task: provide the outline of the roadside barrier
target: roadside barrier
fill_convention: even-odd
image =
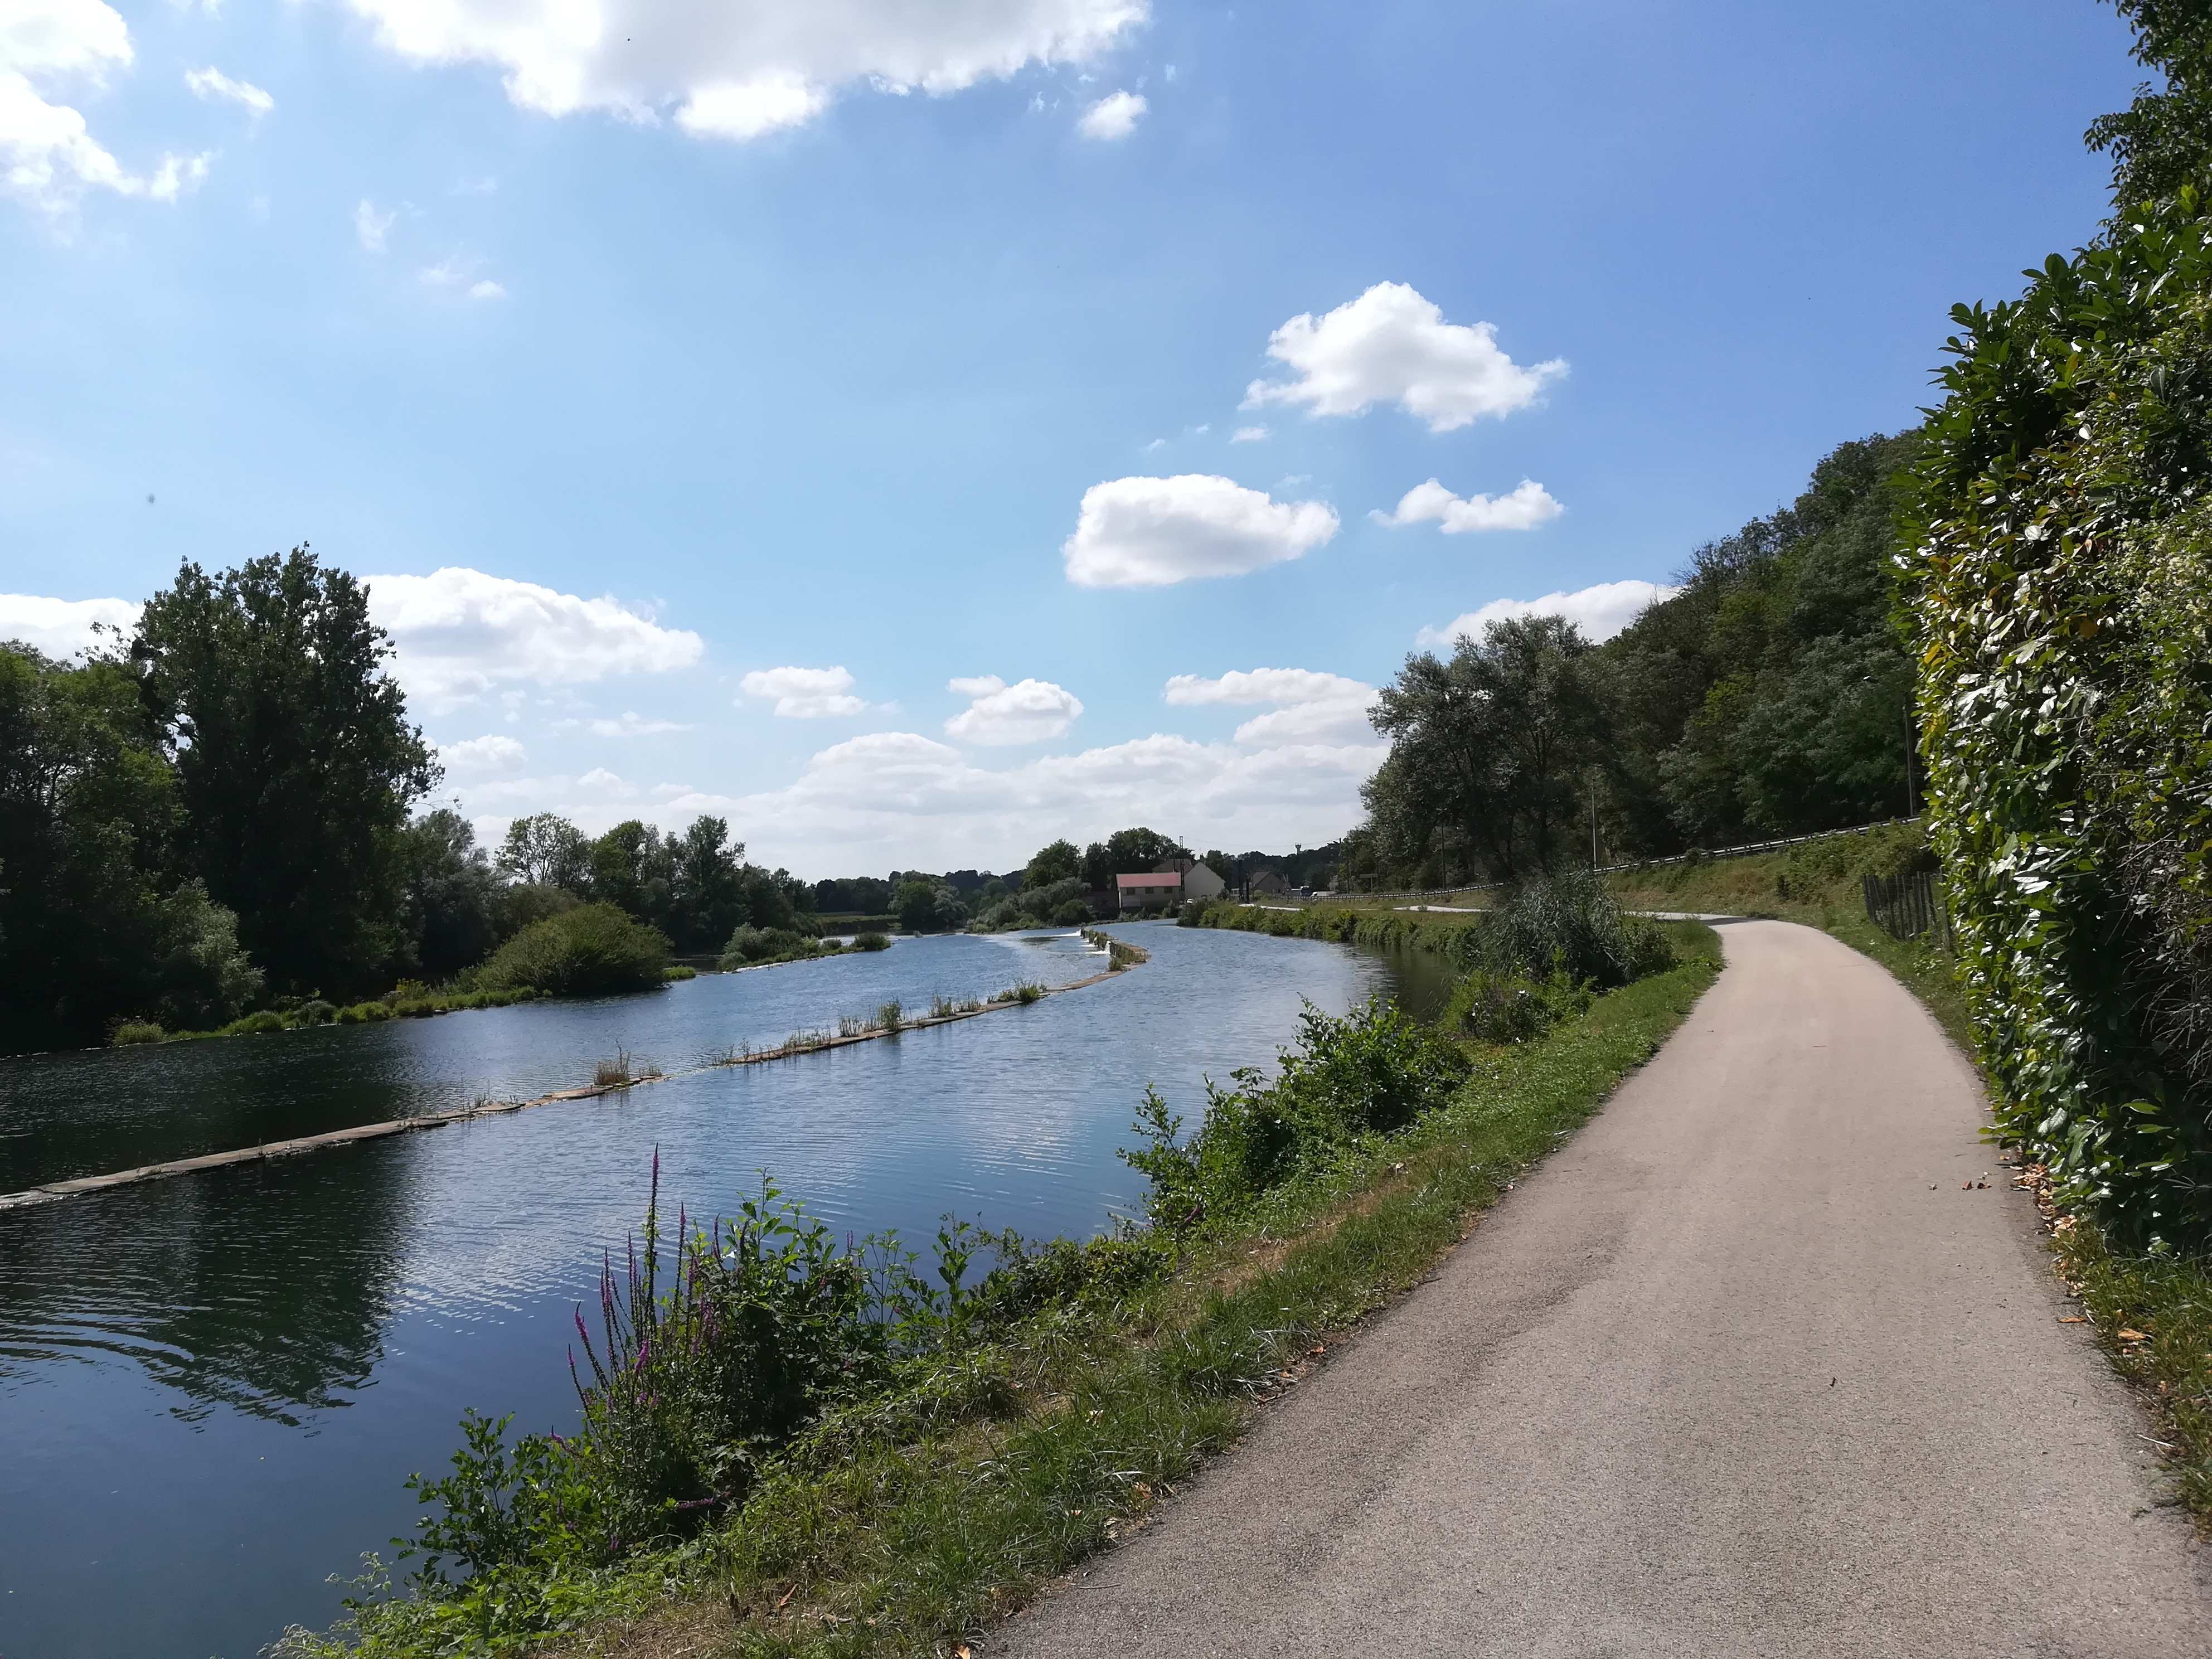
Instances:
[[[1930,936],[1947,951],[1954,945],[1951,924],[1934,873],[1923,872],[1891,878],[1863,876],[1863,896],[1868,917],[1893,937],[1903,940]]]

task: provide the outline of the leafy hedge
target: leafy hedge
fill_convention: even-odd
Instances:
[[[1919,471],[1920,524],[1905,574],[1923,654],[1918,710],[1930,785],[1931,840],[1945,865],[1966,988],[1982,1050],[2000,1088],[1999,1130],[2057,1171],[2064,1202],[2098,1204],[2125,1238],[2203,1242],[2212,1231],[2212,214],[2187,190],[2114,226],[2107,241],[2045,264],[2017,302],[1956,309],[1948,392]]]

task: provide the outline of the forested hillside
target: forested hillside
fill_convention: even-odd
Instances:
[[[1920,440],[1911,434],[1848,442],[1820,462],[1796,501],[1688,555],[1676,592],[1601,646],[1555,617],[1495,623],[1482,640],[1462,639],[1450,656],[1416,654],[1382,696],[1375,719],[1393,753],[1365,791],[1370,820],[1347,847],[1345,878],[1358,884],[1433,885],[1502,878],[1589,861],[1594,841],[1602,860],[1853,825],[1906,813],[1911,661],[1895,611],[1893,573],[1905,476]]]

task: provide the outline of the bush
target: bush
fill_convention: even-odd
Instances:
[[[599,902],[568,909],[531,925],[506,943],[484,966],[478,981],[489,990],[528,990],[558,996],[592,995],[647,988],[662,983],[668,952],[667,939],[655,929],[635,921],[611,903]]]
[[[856,935],[851,941],[851,948],[861,951],[872,952],[888,950],[891,945],[891,939],[881,932],[869,931]]]
[[[167,1035],[161,1024],[150,1021],[127,1019],[117,1024],[111,1038],[112,1044],[118,1047],[161,1042]]]
[[[250,961],[238,938],[236,917],[230,910],[210,901],[200,882],[187,882],[160,903],[159,1014],[171,1030],[209,1029],[234,1019],[262,994],[264,975]]]
[[[1055,927],[1079,927],[1089,924],[1095,919],[1091,904],[1080,899],[1070,899],[1059,905],[1052,914],[1048,925]]]
[[[1121,1156],[1152,1182],[1146,1208],[1153,1224],[1172,1231],[1190,1229],[1210,1217],[1233,1215],[1261,1194],[1370,1137],[1390,1133],[1443,1104],[1470,1068],[1466,1055],[1379,995],[1351,1015],[1337,1019],[1306,1005],[1297,1046],[1279,1055],[1279,1072],[1271,1084],[1255,1068],[1239,1068],[1225,1091],[1208,1081],[1206,1118],[1187,1142],[1178,1143],[1182,1126],[1155,1091],[1148,1091],[1135,1128],[1148,1144]]]
[[[287,1030],[287,1021],[283,1016],[273,1010],[264,1009],[234,1021],[222,1029],[222,1034],[229,1036],[266,1034]]]
[[[332,1004],[322,999],[313,999],[301,1005],[291,1014],[291,1023],[297,1026],[313,1026],[333,1024],[337,1018],[337,1011]]]
[[[720,961],[725,970],[769,962],[805,958],[821,952],[817,940],[793,930],[741,925],[733,932]]]
[[[1479,969],[1464,976],[1455,988],[1441,1021],[1446,1032],[1474,1041],[1494,1044],[1527,1042],[1556,1025],[1586,1012],[1595,996],[1586,984],[1577,984],[1559,975],[1540,981]]]
[[[386,1021],[392,1017],[390,1006],[380,1001],[370,1001],[340,1008],[336,1016],[336,1023],[341,1024],[355,1024]]]
[[[898,1000],[893,1000],[880,1005],[876,1016],[876,1025],[885,1032],[896,1033],[902,1028],[904,1021],[902,1006]]]
[[[674,964],[664,969],[664,979],[669,981],[678,982],[693,980],[697,977],[697,969],[687,964]]]
[[[1474,941],[1482,965],[1496,975],[1547,981],[1559,975],[1604,992],[1673,967],[1675,953],[1662,932],[1646,920],[1626,916],[1595,875],[1577,871],[1524,884],[1512,893],[1506,903],[1485,919]]]

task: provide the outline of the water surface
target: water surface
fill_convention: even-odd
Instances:
[[[926,1236],[947,1211],[1037,1236],[1089,1236],[1136,1200],[1140,1183],[1115,1157],[1148,1082],[1195,1116],[1204,1076],[1268,1060],[1292,1036],[1302,997],[1338,1012],[1394,982],[1389,965],[1339,945],[1153,925],[1126,929],[1154,953],[1151,965],[1090,988],[939,1029],[362,1145],[0,1214],[0,1655],[9,1659],[243,1659],[290,1623],[327,1624],[340,1610],[328,1578],[411,1525],[404,1475],[443,1467],[464,1405],[514,1413],[523,1427],[565,1427],[575,1413],[565,1364],[572,1308],[641,1217],[656,1146],[666,1200],[711,1213],[757,1188],[763,1169],[840,1228]],[[0,1066],[0,1119],[21,1131],[20,1167],[69,1158],[129,1164],[263,1124],[266,1137],[572,1085],[619,1043],[673,1070],[732,1042],[766,1041],[884,1000],[982,993],[1023,976],[1063,983],[1096,969],[1100,958],[1066,935],[1036,943],[961,938],[903,942],[890,952],[701,981],[635,998],[470,1012],[382,1026],[178,1047],[155,1056],[55,1056]]]

